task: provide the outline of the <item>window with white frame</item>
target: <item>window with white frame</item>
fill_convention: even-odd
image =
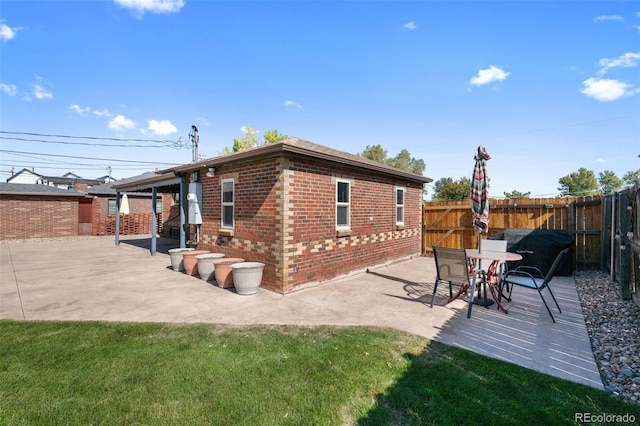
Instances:
[[[234,228],[234,179],[222,179],[222,186],[221,190],[222,194],[221,200],[222,220],[222,228]]]
[[[405,196],[405,192],[404,188],[396,188],[395,193],[396,191],[396,225],[400,225],[404,224],[404,210]]]
[[[108,199],[108,214],[111,215],[115,215],[117,210],[116,211],[117,208],[116,199]]]
[[[339,229],[346,229],[350,227],[350,181],[336,181],[336,227]]]

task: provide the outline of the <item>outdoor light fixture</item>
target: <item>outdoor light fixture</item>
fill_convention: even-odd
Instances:
[[[208,171],[206,174],[207,177],[211,177],[215,176],[215,169],[214,167],[210,167],[209,166]]]

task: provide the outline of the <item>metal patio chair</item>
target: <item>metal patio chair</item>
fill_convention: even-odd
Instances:
[[[431,301],[431,308],[433,308],[439,282],[449,283],[449,297],[447,304],[458,298],[462,293],[466,293],[470,287],[473,277],[469,277],[469,263],[464,249],[457,249],[433,246],[433,250],[435,259],[437,274]],[[453,296],[453,284],[459,285],[459,291]]]
[[[499,301],[503,296],[503,290],[502,286],[511,286],[506,297],[508,301],[511,301],[511,295],[514,286],[519,286],[537,290],[553,322],[556,322],[554,317],[549,307],[542,294],[542,289],[547,288],[552,297],[559,312],[562,312],[560,307],[549,285],[556,271],[563,261],[570,249],[565,247],[556,257],[551,267],[545,276],[540,269],[534,266],[520,266],[513,270],[507,272],[502,281],[499,291]]]

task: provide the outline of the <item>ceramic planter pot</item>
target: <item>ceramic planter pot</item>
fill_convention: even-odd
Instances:
[[[192,248],[175,248],[168,250],[170,257],[171,264],[174,271],[184,271],[183,258],[182,253],[185,251],[192,251],[196,249]]]
[[[183,258],[184,270],[187,275],[196,276],[198,273],[196,256],[198,255],[210,253],[209,250],[193,250],[191,251],[187,251],[182,253]]]
[[[223,258],[225,255],[221,253],[208,253],[204,254],[196,255],[198,273],[201,279],[208,282],[215,280],[214,273],[214,269],[213,260]]]
[[[237,263],[244,262],[245,259],[241,258],[223,258],[221,259],[216,259],[213,261],[214,267],[214,273],[216,281],[218,286],[222,288],[229,288],[234,286],[231,265]]]
[[[257,292],[261,284],[265,264],[260,262],[243,262],[239,263],[235,263],[231,265],[233,279],[233,283],[237,293],[241,295],[251,295]]]

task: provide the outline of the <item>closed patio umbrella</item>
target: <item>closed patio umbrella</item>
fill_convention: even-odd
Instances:
[[[120,212],[121,213],[126,215],[130,213],[128,198],[127,194],[124,194],[122,197],[121,201]]]
[[[486,167],[486,162],[491,158],[484,146],[479,146],[474,158],[476,160],[471,183],[471,207],[474,215],[472,224],[475,231],[479,233],[478,244],[478,250],[481,251],[482,233],[487,232],[489,221],[489,207],[488,203],[489,193],[489,179]]]

